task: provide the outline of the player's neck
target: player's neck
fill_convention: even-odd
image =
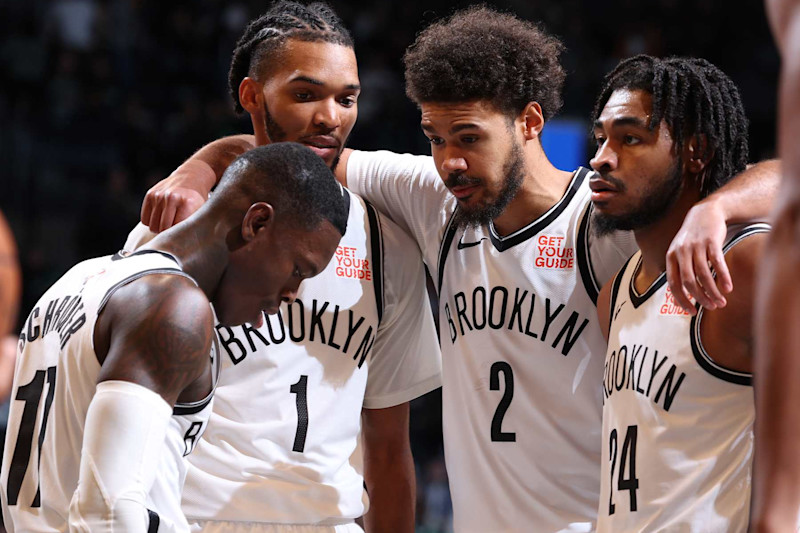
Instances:
[[[190,275],[198,284],[207,296],[211,300],[224,271],[227,265],[229,252],[225,240],[224,224],[211,224],[209,220],[195,219],[189,223],[180,224],[160,234],[149,243],[149,247],[165,251],[176,257],[180,264],[183,271]]]
[[[501,215],[493,220],[495,230],[502,236],[508,235],[528,225],[545,213],[562,199],[572,179],[572,173],[559,170],[552,165],[540,149],[526,152],[525,157],[525,176],[518,192],[508,205]]]
[[[652,224],[634,231],[635,238],[642,255],[642,263],[634,281],[635,287],[642,294],[666,269],[666,255],[672,241],[679,230],[689,210],[699,199],[699,192],[692,190],[683,190],[676,202],[663,218]]]

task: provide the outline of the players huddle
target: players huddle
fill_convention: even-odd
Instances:
[[[328,6],[280,1],[248,26],[234,54],[230,75],[233,103],[250,116],[254,133],[208,144],[148,195],[142,219],[157,231],[189,216],[219,177],[223,179],[197,214],[154,238],[142,225],[132,232],[124,253],[80,263],[37,303],[21,334],[0,486],[5,524],[13,531],[361,531],[360,517],[367,531],[413,531],[415,486],[408,436],[408,402],[442,384],[443,430],[456,531],[744,531],[748,526],[755,412],[752,387],[752,292],[767,225],[747,223],[767,213],[778,177],[773,163],[747,168],[747,122],[738,90],[724,73],[703,59],[637,57],[624,61],[608,75],[592,116],[597,150],[589,168],[559,171],[546,158],[539,138],[561,105],[561,43],[534,24],[484,7],[466,9],[422,31],[404,56],[408,96],[418,105],[431,157],[344,149],[355,120],[360,87],[351,37]],[[423,261],[438,292],[441,356],[425,296]],[[725,300],[716,284],[729,273],[737,287]],[[690,252],[670,242],[712,242]]]

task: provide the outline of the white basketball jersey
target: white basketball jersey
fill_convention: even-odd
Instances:
[[[722,367],[714,362],[704,349],[700,336],[702,307],[694,318],[676,304],[663,273],[643,295],[636,291],[633,281],[641,263],[641,254],[637,252],[615,278],[612,288],[609,342],[604,368],[603,447],[602,477],[598,532],[678,531],[703,533],[744,532],[748,526],[753,438],[754,404],[750,375]],[[725,252],[747,236],[768,231],[768,225],[756,224],[730,232]]]
[[[348,163],[348,184],[415,234],[440,291],[439,319],[443,360],[443,418],[446,459],[454,509],[454,528],[460,532],[590,531],[594,528],[599,494],[602,354],[606,348],[596,317],[595,302],[599,285],[631,254],[633,241],[626,234],[622,248],[590,244],[588,169],[577,169],[563,198],[545,214],[511,235],[500,237],[492,227],[455,228],[450,222],[456,203],[442,184],[429,158],[391,154],[354,152]],[[604,265],[599,277],[597,259]]]
[[[320,275],[302,282],[295,303],[282,305],[278,314],[264,317],[263,326],[219,327],[223,369],[216,393],[211,425],[189,460],[191,465],[184,493],[184,510],[189,520],[328,525],[350,522],[368,509],[358,445],[362,408],[383,408],[401,404],[440,386],[441,365],[435,330],[424,287],[424,271],[418,250],[411,239],[356,196],[352,195],[347,229],[331,262]]]
[[[125,257],[118,255],[87,260],[72,268],[42,296],[27,319],[20,336],[0,480],[4,521],[9,531],[29,532],[66,531],[70,501],[77,487],[86,413],[94,395],[100,367],[93,347],[93,336],[97,316],[115,290],[146,275],[171,274],[188,277],[170,255],[150,250]],[[147,505],[150,512],[150,532],[188,531],[188,525],[180,510],[180,492],[186,470],[183,456],[191,452],[203,431],[211,411],[211,394],[203,400],[192,404],[178,404],[174,408],[156,478],[147,498]],[[212,364],[218,367],[219,357],[212,351]]]

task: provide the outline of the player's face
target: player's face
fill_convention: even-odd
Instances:
[[[520,141],[515,138],[513,131],[513,123],[508,116],[496,110],[490,103],[480,101],[461,103],[425,103],[421,105],[422,115],[421,126],[431,145],[431,152],[438,171],[445,184],[458,201],[461,217],[458,222],[463,225],[478,225],[487,223],[500,215],[519,190],[524,176],[524,163]]]
[[[312,231],[307,231],[288,222],[274,224],[261,230],[254,239],[232,254],[222,282],[214,301],[218,319],[224,325],[237,325],[247,322],[260,326],[263,319],[263,313],[276,314],[283,301],[290,302],[294,301],[301,282],[320,273],[330,261],[341,238],[339,233],[328,221],[324,221]]]
[[[322,42],[307,42],[290,39],[278,56],[280,60],[266,70],[267,78],[263,84],[264,109],[268,136],[272,142],[291,141],[302,143],[309,147],[323,159],[329,167],[334,168],[357,118],[357,100],[360,90],[356,59],[353,49],[341,45]]]
[[[591,178],[590,185],[592,192],[591,198],[595,208],[595,227],[602,233],[617,229],[632,230],[645,227],[661,219],[675,202],[683,185],[682,165],[668,127],[664,121],[652,130],[648,128],[652,106],[652,96],[646,91],[621,89],[613,92],[594,126],[594,136],[597,143],[597,151],[590,165],[601,175]]]

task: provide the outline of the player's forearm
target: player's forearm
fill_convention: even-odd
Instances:
[[[370,502],[370,508],[364,518],[366,533],[413,533],[415,524],[415,509],[416,493],[415,474],[408,433],[409,415],[409,404],[405,403],[400,405],[383,409],[363,409],[362,414],[362,434],[364,454],[364,476]]]
[[[756,344],[755,377],[756,419],[756,444],[753,471],[753,494],[751,520],[751,531],[760,533],[773,532],[794,532],[800,501],[800,462],[797,451],[797,444],[800,440],[800,388],[796,387],[800,379],[800,331],[791,317],[800,317],[800,286],[796,282],[800,266],[800,239],[798,235],[799,208],[783,209],[778,215],[766,249],[760,275],[761,281],[757,301],[755,329],[759,334]]]
[[[233,135],[216,140],[204,146],[179,167],[179,170],[187,170],[191,169],[197,186],[202,187],[205,192],[210,191],[218,182],[225,170],[238,156],[255,147],[255,141],[253,135]]]
[[[415,526],[415,512],[416,492],[415,475],[412,457],[410,450],[398,456],[389,457],[390,453],[385,453],[385,458],[378,460],[373,457],[367,462],[365,452],[365,479],[369,496],[370,504],[369,512],[364,517],[366,533],[413,533]]]
[[[777,160],[768,160],[749,166],[746,170],[735,177],[722,187],[697,204],[695,209],[713,207],[720,210],[726,223],[736,223],[767,219],[776,200],[781,176],[781,162]]]
[[[206,145],[196,152],[190,159],[198,159],[203,161],[211,167],[217,177],[217,182],[225,170],[238,156],[255,147],[255,141],[253,136],[242,134],[221,138]]]

